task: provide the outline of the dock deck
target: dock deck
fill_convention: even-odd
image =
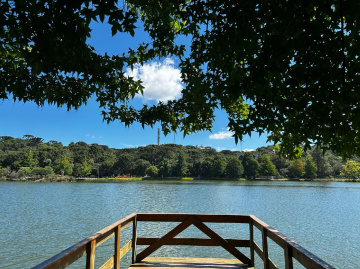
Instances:
[[[167,269],[171,268],[182,269],[253,269],[254,267],[244,264],[236,259],[209,258],[200,258],[178,257],[147,257],[141,262],[135,263],[130,266],[129,269]]]
[[[299,262],[304,268],[319,269],[336,269],[261,220],[252,215],[227,215],[193,214],[151,213],[137,213],[128,216],[118,221],[72,246],[49,259],[37,265],[32,269],[58,269],[67,267],[85,255],[86,259],[85,269],[95,269],[96,249],[104,242],[113,237],[113,249],[107,253],[108,260],[97,268],[104,269],[120,269],[120,262],[127,253],[131,254],[131,265],[128,269],[166,269],[170,268],[181,269],[249,269],[255,267],[255,254],[261,259],[260,263],[256,268],[273,269],[278,269],[269,256],[269,240],[278,245],[283,252],[285,269],[294,269],[293,260]],[[164,246],[186,246],[209,247],[221,247],[236,259],[196,258],[179,257],[175,258],[162,258],[149,256]],[[218,223],[229,225],[243,225],[248,226],[248,234],[236,232],[235,238],[228,238],[222,237],[216,227],[208,224],[212,223]],[[147,223],[171,222],[176,224],[160,230],[152,229],[143,234],[139,233],[138,224]],[[190,226],[194,226],[207,237],[205,238],[177,237]],[[124,238],[121,234],[125,228],[129,233],[129,238]],[[254,233],[260,234],[260,238],[254,236]],[[163,235],[159,237],[152,237],[159,234]],[[145,248],[137,248],[137,246],[145,246]],[[244,249],[249,250],[244,253]]]

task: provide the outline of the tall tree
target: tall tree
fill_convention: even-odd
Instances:
[[[140,176],[145,176],[146,172],[146,169],[150,166],[151,166],[150,162],[146,160],[140,159],[139,159],[135,161],[134,167],[135,167],[133,172],[134,172],[135,175]]]
[[[289,167],[290,177],[295,178],[299,178],[304,175],[304,165],[301,159],[297,159],[291,162]]]
[[[165,134],[178,129],[185,133],[210,130],[215,119],[214,112],[219,107],[228,113],[228,126],[237,141],[253,131],[269,133],[269,140],[282,142],[281,151],[293,156],[300,152],[301,144],[308,150],[313,142],[325,149],[331,149],[345,156],[360,154],[360,141],[356,139],[360,125],[358,114],[359,95],[355,94],[359,88],[358,34],[360,30],[359,13],[360,1],[308,1],[305,7],[302,2],[267,0],[241,1],[226,0],[188,1],[129,0],[125,2],[115,0],[90,2],[85,0],[67,2],[40,0],[35,2],[30,0],[18,1],[1,1],[0,18],[0,98],[34,102],[39,105],[47,103],[76,109],[93,97],[99,102],[105,121],[121,120],[126,126],[137,121],[144,125],[151,125],[160,121]],[[152,60],[158,57],[175,57],[179,59],[184,88],[179,99],[140,107],[133,106],[130,101],[144,89],[142,83],[127,76],[126,68]],[[120,32],[123,43],[139,33],[136,28],[140,25],[147,37],[136,47],[131,47],[127,53],[120,51],[114,55],[104,54],[89,44],[92,23],[97,20],[108,23],[114,36]],[[181,36],[188,36],[187,42],[181,43]]]
[[[343,167],[340,175],[350,181],[360,181],[360,163],[355,161],[349,160]]]
[[[316,174],[317,168],[315,162],[314,162],[312,157],[309,153],[306,157],[306,159],[304,169],[305,170],[304,177],[311,179],[315,178],[318,175]]]
[[[173,168],[173,175],[179,177],[183,177],[188,172],[186,158],[184,153],[182,152],[180,152],[177,157],[177,159],[175,164]]]
[[[158,168],[155,166],[149,166],[146,170],[146,174],[150,176],[151,177],[156,177],[158,174]]]
[[[225,173],[227,177],[232,178],[238,178],[242,175],[244,170],[242,165],[239,159],[235,157],[231,157],[228,161],[226,166]]]
[[[133,154],[125,153],[124,154],[120,154],[117,158],[117,160],[115,164],[114,165],[114,169],[115,169],[117,173],[122,174],[128,174],[128,173],[132,174],[133,170],[135,167],[135,162]]]
[[[171,161],[169,159],[165,158],[164,158],[161,163],[159,171],[158,171],[160,176],[163,177],[169,177],[171,176],[172,168]]]
[[[277,174],[278,173],[274,164],[272,163],[268,154],[264,154],[261,159],[259,171],[260,174],[264,176],[273,176]]]
[[[315,148],[311,153],[311,155],[316,165],[317,169],[317,175],[321,178],[328,176],[330,172],[330,166],[325,157],[323,152],[319,148]]]
[[[226,162],[220,156],[216,156],[213,160],[212,168],[213,172],[214,173],[212,173],[214,177],[221,177],[225,175]]]
[[[88,162],[86,156],[83,161],[79,166],[78,164],[77,175],[78,176],[86,176],[90,175],[91,170],[92,168],[90,164]]]
[[[246,176],[244,177],[256,179],[255,178],[258,173],[259,165],[258,161],[254,158],[251,152],[246,152],[243,157],[242,159],[242,163],[244,170],[244,174]]]
[[[63,155],[56,168],[59,173],[61,173],[61,175],[71,175],[73,171],[73,167],[68,158],[67,155]]]
[[[38,160],[35,158],[33,150],[29,149],[24,153],[24,159],[22,161],[21,166],[25,167],[29,167],[31,168],[35,167],[38,163]]]

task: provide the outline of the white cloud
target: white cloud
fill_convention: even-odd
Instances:
[[[133,70],[128,67],[126,74],[131,77],[137,80],[140,79],[144,87],[143,95],[137,95],[137,97],[142,97],[146,101],[152,100],[161,101],[165,102],[169,100],[175,100],[181,96],[181,92],[183,88],[181,84],[181,75],[179,69],[174,68],[174,62],[171,58],[167,58],[161,63],[157,62],[153,62],[148,64],[140,65],[136,65]]]
[[[241,151],[245,152],[251,152],[256,150],[253,149],[245,149]]]
[[[144,147],[147,145],[140,145],[126,144],[121,144],[126,148],[135,148],[140,147]]]
[[[224,139],[228,139],[233,138],[233,135],[235,133],[228,130],[226,131],[221,131],[217,133],[213,134],[212,133],[209,137],[209,139],[219,139],[217,140]]]

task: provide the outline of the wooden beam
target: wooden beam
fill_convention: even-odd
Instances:
[[[238,259],[242,262],[250,265],[251,264],[251,260],[238,250],[232,245],[227,241],[220,236],[199,220],[198,218],[194,217],[193,218],[193,223],[197,228],[203,232],[212,239],[214,240],[221,246]]]
[[[174,268],[183,269],[244,269],[255,269],[243,264],[237,259],[232,259],[210,258],[200,258],[196,257],[191,258],[187,257],[147,257],[142,262],[130,265],[129,269],[176,269]]]
[[[249,228],[250,244],[250,254],[251,266],[255,266],[255,259],[254,242],[254,230],[253,221],[251,218],[249,221]]]
[[[285,268],[286,269],[293,269],[293,263],[292,254],[292,250],[290,246],[288,244],[284,249]]]
[[[100,269],[109,269],[113,268],[114,262],[114,256],[113,256],[105,262],[101,267],[98,268]]]
[[[122,249],[121,247],[120,254],[120,260],[131,248],[132,244],[132,240],[130,240]]]
[[[121,229],[121,225],[120,225],[116,227],[114,233],[115,233],[114,252],[114,269],[120,269],[120,249]]]
[[[133,223],[132,219],[131,221],[121,224],[121,231]]]
[[[215,240],[206,238],[175,238],[171,239],[167,242],[162,245],[181,245],[200,246],[218,246],[218,244]],[[231,244],[236,247],[250,247],[250,240],[230,239],[224,239],[227,241]],[[137,245],[150,245],[160,239],[158,238],[140,238],[140,236],[137,240]]]
[[[260,258],[264,261],[264,254],[262,250],[257,244],[257,243],[254,242],[254,249]]]
[[[97,241],[96,243],[96,247],[97,247],[106,241],[114,235],[114,231],[110,231],[108,235],[105,237],[100,239],[102,240],[98,241],[98,239],[95,241]]]
[[[137,220],[140,221],[166,222],[182,222],[190,216],[194,216],[203,222],[227,223],[248,223],[251,215],[234,215],[212,214],[188,214],[168,213],[137,213]]]
[[[31,269],[51,269],[49,268],[59,269],[66,268],[85,254],[87,249],[87,245],[92,241],[97,239],[101,240],[101,238],[106,237],[104,234],[111,233],[114,228],[119,225],[126,225],[131,222],[136,215],[134,213],[110,225],[94,234],[75,244],[59,253],[37,265]]]
[[[162,237],[145,249],[140,253],[138,255],[136,258],[136,262],[139,262],[145,258],[158,249],[163,245],[180,233],[192,224],[193,220],[193,216],[189,216],[185,221],[181,223],[174,228]]]
[[[264,269],[270,269],[269,264],[268,250],[267,235],[267,230],[263,228],[262,231],[262,248],[264,256]]]
[[[295,259],[302,264],[305,268],[322,269],[336,269],[312,253],[308,251],[286,236],[270,226],[256,217],[250,214],[250,218],[254,220],[254,225],[260,229],[265,229],[267,232],[267,236],[284,249],[288,246],[291,248],[292,254]]]
[[[135,263],[136,259],[136,249],[137,233],[137,216],[135,216],[133,222],[133,227],[132,244],[132,263]]]
[[[94,269],[95,260],[95,256],[96,240],[92,240],[89,244],[88,242],[87,248],[86,265],[86,269]]]

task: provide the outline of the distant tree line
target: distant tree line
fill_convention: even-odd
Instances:
[[[321,178],[343,177],[356,182],[360,177],[360,163],[357,157],[347,161],[329,151],[324,155],[320,149],[314,148],[301,158],[295,160],[279,157],[277,146],[262,147],[250,152],[224,150],[219,152],[210,147],[196,146],[185,146],[173,144],[153,145],[135,148],[114,149],[104,145],[95,144],[89,144],[82,142],[71,143],[67,146],[53,140],[46,142],[41,138],[30,135],[24,135],[23,138],[15,138],[8,136],[0,136],[0,178],[6,179],[25,178],[41,178],[62,176],[83,177],[114,177],[120,175],[136,176],[167,177],[222,178],[237,178],[244,177],[248,179],[263,178],[304,178],[308,179]]]

